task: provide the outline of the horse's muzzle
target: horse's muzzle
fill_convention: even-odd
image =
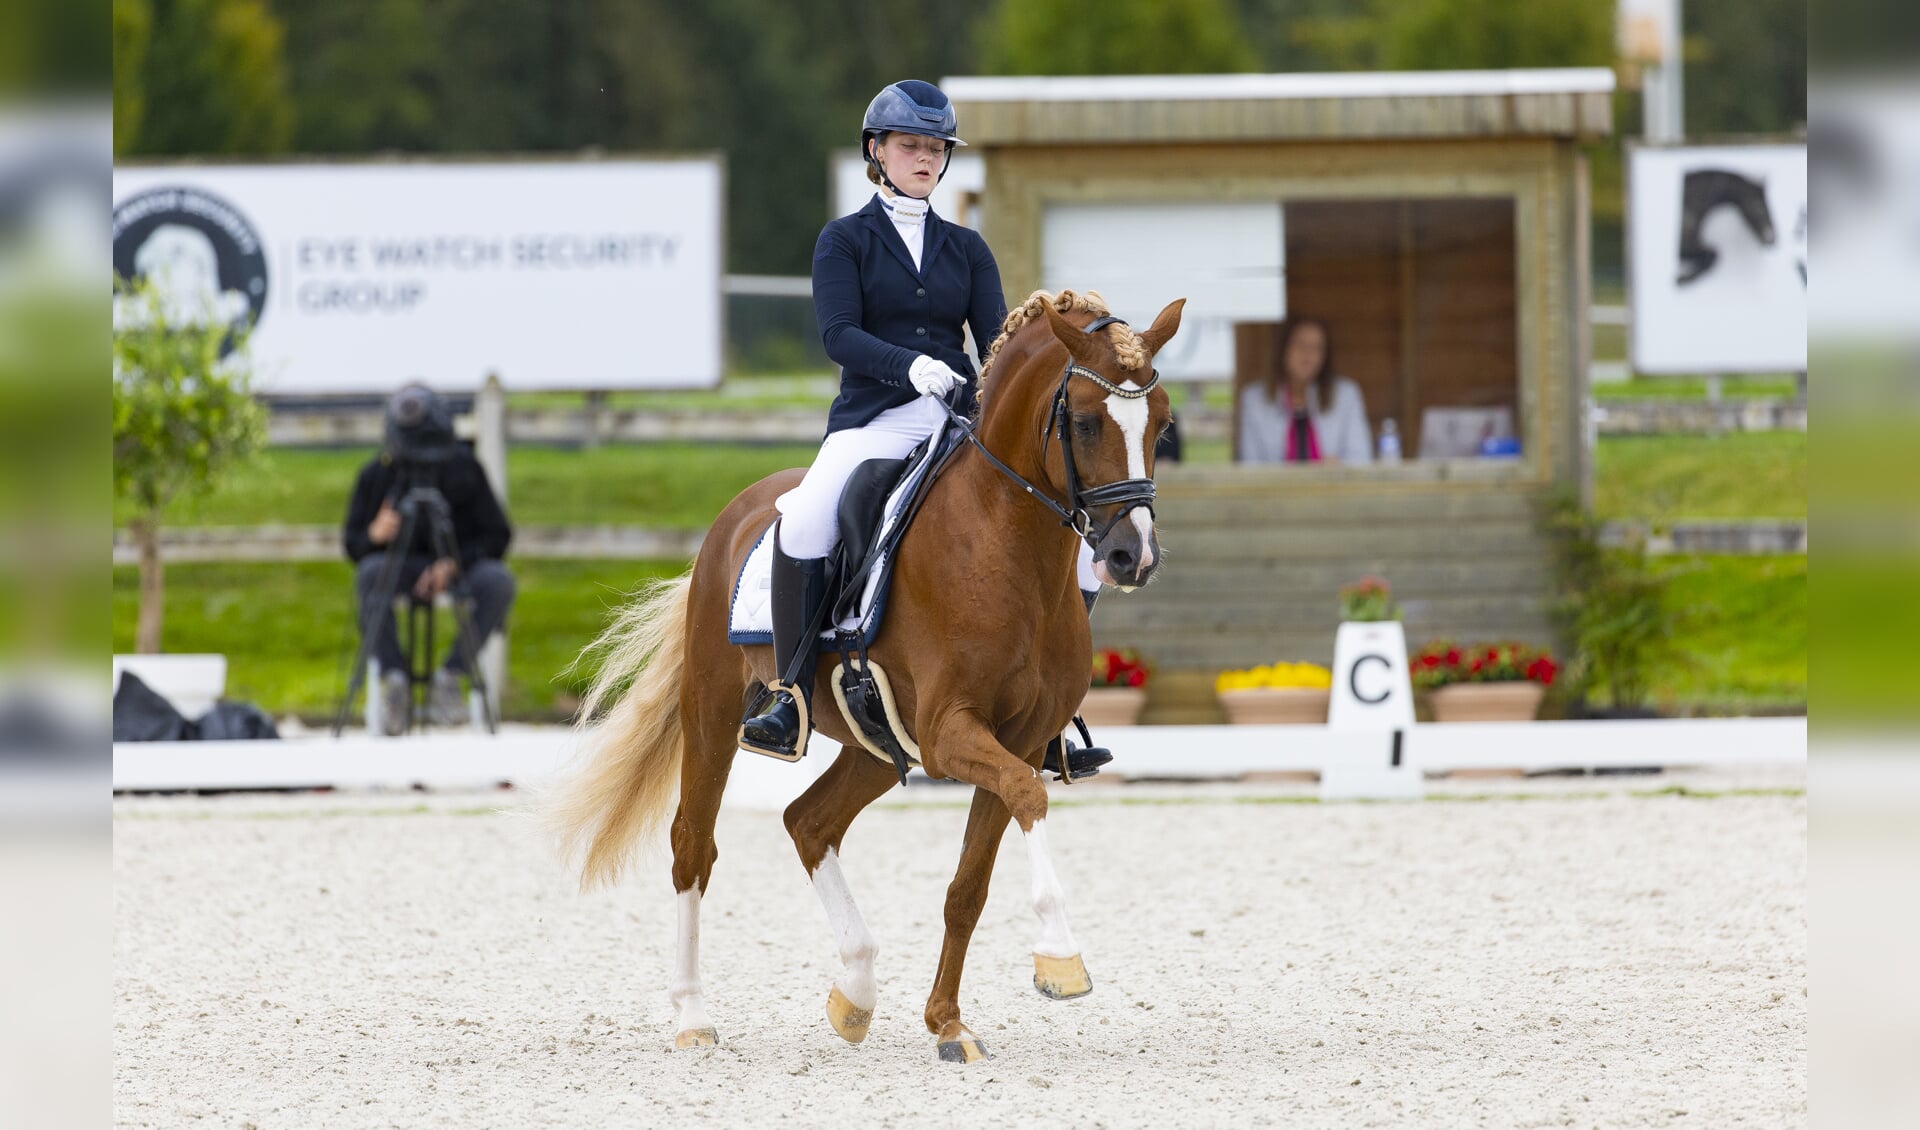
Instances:
[[[1104,582],[1123,588],[1134,588],[1146,583],[1158,566],[1161,559],[1156,537],[1149,523],[1147,536],[1143,538],[1134,521],[1123,520],[1114,525],[1108,534],[1095,548],[1095,572]]]

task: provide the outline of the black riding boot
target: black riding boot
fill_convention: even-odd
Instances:
[[[1056,737],[1049,743],[1042,770],[1055,773],[1058,779],[1071,781],[1096,775],[1101,767],[1112,760],[1112,753],[1104,747],[1092,746],[1090,736],[1077,717],[1075,722],[1081,726],[1082,736],[1089,741],[1088,747],[1083,748],[1065,740],[1063,736]],[[1080,590],[1089,617],[1101,591]]]
[[[804,754],[805,737],[810,727],[810,700],[816,671],[818,647],[807,631],[826,594],[826,558],[795,560],[779,550],[776,530],[771,580],[774,646],[778,681],[794,668],[795,652],[803,652],[792,684],[800,690],[799,698],[785,688],[769,688],[755,704],[757,711],[743,718],[739,733],[740,747],[791,762]]]

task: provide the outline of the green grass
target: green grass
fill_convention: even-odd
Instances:
[[[1642,377],[1623,381],[1593,384],[1592,391],[1596,400],[1642,400],[1646,399],[1705,400],[1707,393],[1707,383],[1704,377]],[[1721,395],[1724,400],[1756,399],[1789,399],[1798,395],[1797,380],[1791,375],[1728,377],[1722,380]]]
[[[572,450],[526,446],[514,448],[509,461],[510,513],[517,522],[546,525],[628,524],[678,529],[703,529],[736,493],[768,474],[810,463],[817,445],[657,443]],[[1607,518],[1801,518],[1807,514],[1807,436],[1803,433],[1739,433],[1722,436],[1603,437],[1597,453],[1596,510]],[[204,501],[175,506],[168,516],[170,523],[193,525],[332,524],[341,521],[356,472],[373,450],[274,448],[256,466]],[[1189,463],[1225,463],[1229,449],[1224,441],[1188,441]],[[129,511],[117,505],[115,523],[124,527]]]
[[[681,529],[703,529],[743,488],[776,471],[809,464],[817,450],[816,444],[727,445],[687,443],[659,443],[572,450],[524,446],[515,448],[508,461],[510,514],[516,522],[546,525],[626,524]],[[197,525],[330,524],[341,522],[359,467],[374,454],[373,449],[314,449],[274,448],[265,453],[258,464],[204,501],[177,505],[166,515],[169,523]],[[125,526],[130,511],[118,503],[115,513],[116,526]]]
[[[1669,558],[1661,562],[1676,571],[1666,603],[1678,624],[1677,642],[1690,659],[1658,671],[1652,681],[1652,701],[1668,709],[1687,704],[1713,709],[1804,708],[1808,700],[1808,562],[1805,556],[1751,557],[1702,557]]]
[[[345,686],[356,645],[350,567],[343,563],[255,564],[181,564],[168,568],[164,649],[171,652],[224,652],[229,659],[228,697],[255,702],[277,716],[293,713],[313,721],[329,718]],[[685,562],[519,560],[512,562],[521,590],[510,620],[509,680],[502,711],[508,718],[557,719],[568,715],[586,673],[555,681],[577,654],[603,627],[622,595],[647,580],[681,573]],[[115,568],[112,590],[114,652],[131,651],[137,599],[137,580],[133,568]],[[450,641],[450,627],[443,626],[439,638]]]
[[[1601,438],[1596,455],[1594,511],[1605,519],[1637,518],[1653,520],[1696,519],[1806,518],[1807,512],[1807,434],[1797,432],[1734,433],[1719,437],[1689,436],[1618,436]]]
[[[169,567],[165,648],[177,652],[212,651],[229,655],[229,696],[258,703],[276,715],[294,713],[315,721],[328,718],[345,683],[354,646],[349,568],[345,563],[181,565]],[[1681,645],[1694,656],[1693,663],[1663,669],[1653,680],[1655,701],[1667,707],[1704,706],[1720,710],[1791,707],[1805,703],[1807,692],[1807,568],[1805,558],[1714,558],[1678,558],[1670,603],[1683,622]],[[510,678],[503,709],[508,718],[551,720],[566,716],[587,673],[557,679],[627,593],[646,580],[680,573],[685,563],[516,560],[520,595],[511,619]],[[132,568],[114,569],[112,596],[114,650],[130,650],[135,616],[136,579]]]

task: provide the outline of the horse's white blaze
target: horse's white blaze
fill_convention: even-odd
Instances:
[[[1128,398],[1110,394],[1105,402],[1108,411],[1121,429],[1125,445],[1129,478],[1141,479],[1147,476],[1145,453],[1145,433],[1150,418],[1146,397]],[[1143,508],[1134,508],[1128,516],[1139,535],[1141,544],[1140,572],[1144,572],[1153,565],[1152,532],[1150,514]],[[1130,380],[1122,384],[1122,388],[1131,391],[1140,387]]]
[[[844,968],[835,983],[852,1004],[861,1009],[873,1009],[876,999],[874,972],[877,944],[868,929],[846,883],[835,849],[829,848],[819,865],[812,874],[812,883],[825,909],[838,945]]]
[[[1072,935],[1067,919],[1065,894],[1053,867],[1043,819],[1035,822],[1025,836],[1029,854],[1032,877],[1033,905],[1041,925],[1040,935],[1034,946],[1034,952],[1052,957],[1071,957],[1079,954],[1080,950]]]
[[[674,975],[670,987],[670,998],[677,1011],[679,1032],[712,1027],[705,1009],[698,965],[700,904],[701,896],[699,884],[695,884],[677,896],[677,954]]]

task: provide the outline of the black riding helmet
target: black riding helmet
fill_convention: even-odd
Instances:
[[[861,146],[863,156],[882,183],[897,193],[899,189],[886,175],[884,168],[873,155],[868,143],[873,137],[890,132],[904,132],[945,140],[948,144],[947,156],[938,178],[943,179],[951,158],[953,148],[968,144],[957,136],[957,120],[950,99],[933,84],[919,80],[904,80],[887,86],[870,103],[863,120]]]

